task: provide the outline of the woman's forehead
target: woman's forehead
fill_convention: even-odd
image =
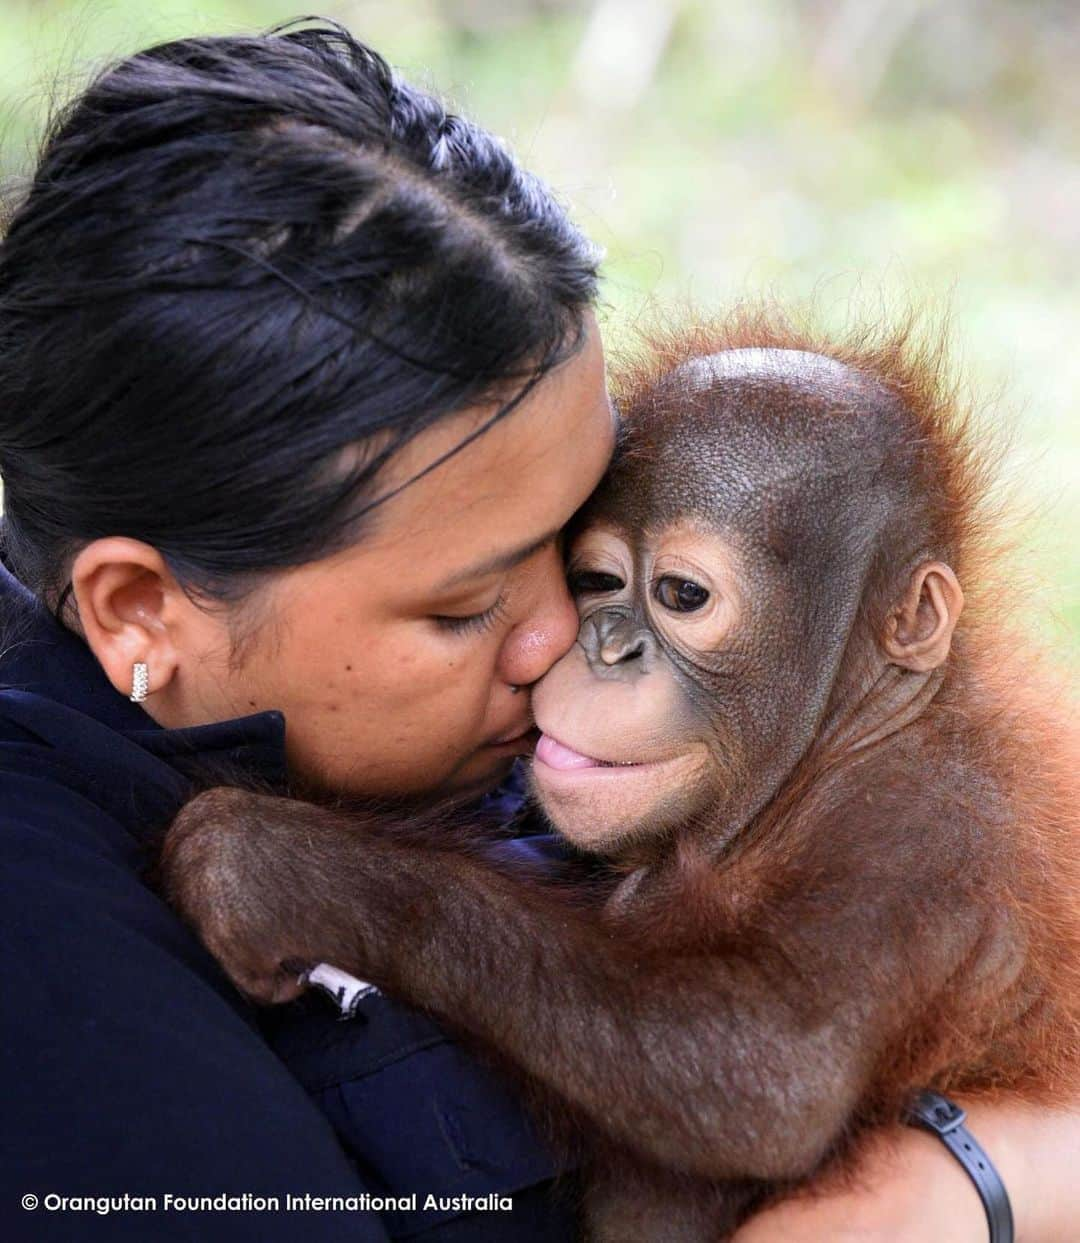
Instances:
[[[380,491],[408,485],[373,512],[369,532],[361,542],[370,551],[405,551],[463,571],[482,556],[493,560],[549,538],[563,526],[594,490],[609,463],[615,442],[615,424],[605,384],[602,353],[588,341],[581,351],[556,371],[545,377],[519,406],[430,470],[431,465],[453,450],[492,417],[493,409],[470,409],[441,420],[405,446],[380,475]]]

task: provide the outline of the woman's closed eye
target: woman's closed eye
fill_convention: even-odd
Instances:
[[[506,601],[505,591],[487,608],[481,611],[464,615],[444,615],[436,614],[431,617],[440,628],[455,634],[466,634],[481,633],[492,630],[504,616]]]

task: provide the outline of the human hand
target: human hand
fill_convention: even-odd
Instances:
[[[981,1202],[963,1169],[936,1137],[912,1127],[900,1127],[870,1138],[851,1179],[841,1185],[819,1184],[808,1195],[787,1201],[754,1217],[735,1235],[734,1243],[988,1243],[989,1229]],[[967,1125],[994,1162],[1009,1194],[1019,1243],[1076,1243],[1080,1218],[1080,1182],[1075,1175],[1080,1153],[1080,1108],[1053,1110],[1023,1103],[973,1104],[960,1100],[968,1115]]]
[[[852,1176],[839,1185],[832,1179],[755,1216],[737,1232],[732,1243],[933,1243],[988,1243],[988,1222],[980,1199],[966,1172],[936,1137],[907,1126],[886,1131],[869,1139]]]

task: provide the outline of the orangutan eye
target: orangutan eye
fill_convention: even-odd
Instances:
[[[663,607],[675,612],[693,612],[703,607],[709,599],[710,593],[698,584],[678,577],[666,576],[656,582],[654,590],[655,597]]]
[[[625,584],[621,578],[614,574],[597,571],[582,570],[571,572],[568,577],[568,586],[572,595],[577,596],[592,594],[603,594],[615,592],[622,590]]]

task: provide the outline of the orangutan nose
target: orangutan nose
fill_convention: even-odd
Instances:
[[[644,656],[645,640],[640,634],[634,637],[626,638],[619,638],[602,644],[600,650],[600,658],[605,665],[612,666]]]
[[[635,618],[602,612],[593,615],[583,623],[579,640],[594,671],[598,673],[618,670],[622,672],[645,672],[646,657],[651,653],[651,635]]]

